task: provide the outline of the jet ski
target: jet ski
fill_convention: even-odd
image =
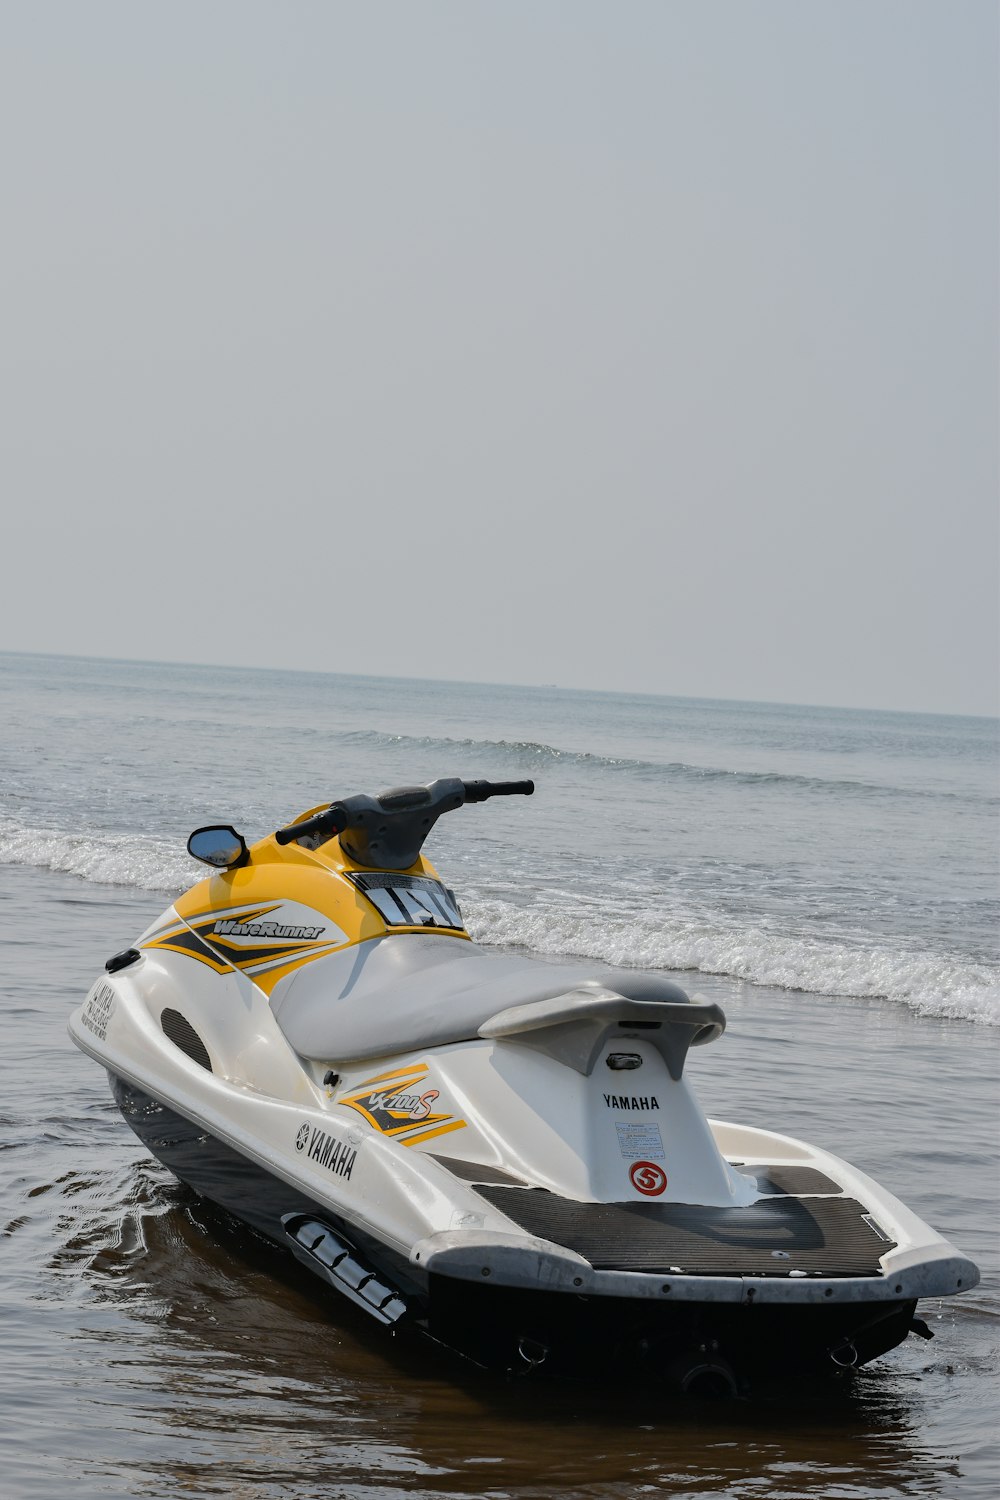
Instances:
[[[976,1266],[863,1172],[825,1151],[768,1129],[706,1119],[688,1082],[688,1053],[723,1036],[724,1011],[655,973],[548,961],[482,947],[469,937],[458,901],[423,854],[423,844],[441,815],[498,796],[533,793],[533,783],[443,780],[317,806],[251,847],[230,824],[195,830],[187,849],[214,872],[179,898],[130,948],[112,957],[69,1023],[72,1041],[106,1069],[122,1116],[148,1150],[184,1183],[287,1251],[311,1274],[387,1329],[413,1328],[488,1369],[616,1379],[630,1375],[698,1394],[741,1393],[756,1380],[856,1369],[928,1326],[915,1315],[918,1300],[969,1291],[980,1279]]]

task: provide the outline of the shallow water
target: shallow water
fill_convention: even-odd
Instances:
[[[996,1156],[998,1028],[934,1013],[929,998],[830,995],[702,972],[677,978],[724,1006],[730,1025],[721,1042],[692,1054],[688,1069],[708,1113],[799,1134],[863,1166],[975,1259],[984,1271],[982,1286],[960,1298],[921,1304],[935,1341],[912,1340],[850,1379],[819,1388],[776,1388],[735,1404],[680,1403],[662,1392],[486,1378],[421,1342],[387,1335],[195,1199],[145,1154],[116,1113],[103,1074],[67,1043],[65,1021],[109,953],[127,945],[164,906],[187,866],[170,842],[215,811],[277,820],[323,795],[290,785],[303,771],[278,770],[289,785],[268,790],[258,768],[295,738],[290,728],[245,748],[253,775],[233,764],[175,762],[200,679],[173,668],[170,686],[88,688],[86,674],[115,678],[113,665],[89,664],[77,686],[50,690],[57,709],[48,723],[38,707],[45,673],[30,685],[38,761],[19,761],[20,801],[5,800],[9,823],[56,838],[121,861],[93,872],[41,868],[42,860],[0,864],[5,1047],[0,1052],[0,1309],[5,1357],[0,1366],[2,1490],[10,1498],[206,1495],[264,1497],[571,1496],[992,1496],[1000,1487],[996,1446],[1000,1312]],[[597,947],[613,930],[601,925],[601,866],[588,860],[576,813],[582,777],[615,777],[590,766],[540,772],[534,824],[512,814],[469,827],[468,843],[444,828],[433,852],[475,920],[491,931],[490,902],[529,916],[540,900],[554,918],[584,910]],[[766,877],[755,901],[766,934],[785,944],[822,940],[815,903],[771,899],[780,861],[804,834],[781,821],[769,845],[757,782],[729,806],[747,844],[758,839]],[[926,953],[971,972],[991,959],[978,915],[967,930],[952,912],[920,949],[911,912],[888,926],[854,916],[832,943],[856,952]],[[416,753],[415,775],[492,773],[486,758],[414,750],[416,720],[433,712],[412,686],[409,702],[381,706],[381,724],[404,723],[408,744],[365,745],[342,790],[409,779],[399,761]],[[634,835],[657,899],[667,911],[671,889],[649,828],[663,804],[625,828],[630,803],[619,789],[603,796],[625,848]],[[730,706],[730,731],[716,758],[755,770],[786,755],[777,729],[770,751],[758,723],[753,747],[740,750],[737,707]],[[813,834],[817,848],[801,851],[800,870],[827,870],[827,896],[843,884],[861,912],[854,867]],[[960,721],[943,721],[931,775],[956,792]],[[696,816],[671,789],[671,821],[689,820],[675,863],[696,868]],[[620,891],[643,884],[623,859],[615,874],[624,940],[644,928]],[[454,694],[441,709],[447,738],[483,740]],[[700,916],[738,931],[736,896],[710,895]],[[521,704],[519,731],[537,747],[553,729]],[[227,712],[216,685],[201,714],[210,741]],[[964,881],[988,899],[989,874],[970,847]],[[7,752],[26,743],[24,678]],[[136,720],[143,714],[160,724],[143,762]],[[748,864],[734,855],[733,892],[749,890]],[[790,793],[782,788],[770,817],[787,819]],[[124,717],[128,753],[114,743],[115,714]],[[547,888],[542,867],[549,855],[564,867]],[[903,818],[896,833],[903,847],[920,843]],[[896,780],[920,779],[910,752]],[[150,861],[127,871],[140,837]],[[823,767],[793,745],[812,780]],[[605,725],[601,755],[614,752],[614,724]],[[649,888],[641,920],[656,934]],[[635,760],[635,728],[620,735]],[[517,828],[521,870],[510,854]]]

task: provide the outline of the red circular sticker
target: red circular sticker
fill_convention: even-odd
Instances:
[[[629,1175],[633,1185],[640,1193],[649,1196],[658,1196],[665,1191],[668,1181],[667,1176],[663,1169],[655,1163],[639,1159],[632,1164],[629,1171]]]

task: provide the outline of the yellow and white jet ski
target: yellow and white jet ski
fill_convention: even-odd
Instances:
[[[197,829],[187,847],[216,872],[182,896],[131,948],[113,958],[69,1023],[72,1040],[106,1069],[122,1115],[146,1147],[185,1183],[290,1251],[308,1270],[385,1326],[412,1325],[485,1366],[560,1374],[637,1375],[699,1392],[740,1390],[757,1374],[794,1374],[859,1367],[927,1326],[914,1316],[918,1299],[964,1292],[978,1283],[977,1267],[875,1182],[837,1157],[779,1133],[705,1119],[684,1075],[689,1049],[721,1037],[725,1016],[656,974],[554,963],[487,950],[470,940],[456,899],[421,853],[424,841],[441,814],[494,796],[532,792],[534,784],[442,781],[345,799],[311,811],[252,847],[229,825]]]

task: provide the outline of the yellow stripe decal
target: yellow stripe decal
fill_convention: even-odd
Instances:
[[[393,1079],[413,1076],[414,1083],[426,1074],[428,1066],[425,1062],[390,1071],[381,1073],[363,1081],[363,1086]]]
[[[402,1143],[407,1146],[422,1142],[466,1126],[466,1122],[462,1120],[457,1120],[432,1130],[424,1131],[416,1135],[407,1137]]]
[[[197,951],[190,940],[195,936],[184,928],[181,932],[141,945],[147,948],[172,952],[195,960],[211,968],[214,972],[222,974],[231,971],[232,966],[220,956],[212,955],[209,949],[201,944],[203,951]]]

